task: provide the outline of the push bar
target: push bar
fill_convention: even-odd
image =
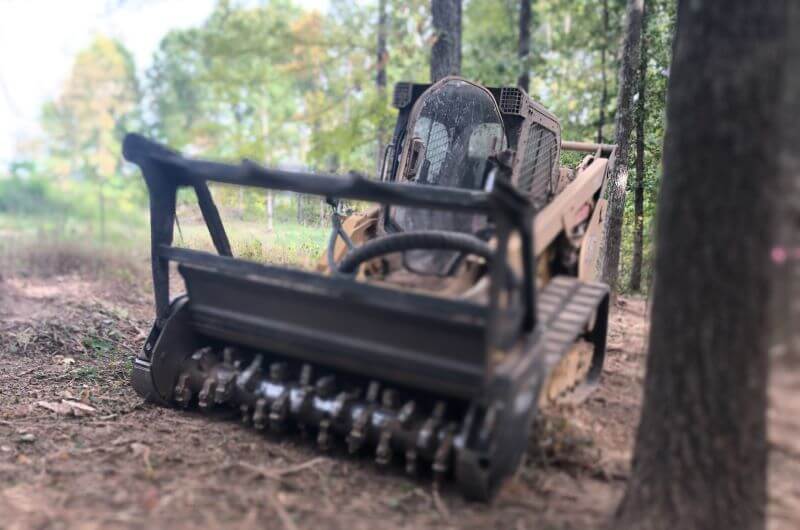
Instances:
[[[566,141],[562,141],[561,145],[563,150],[590,153],[595,153],[599,151],[605,153],[609,154],[615,150],[617,146],[614,144],[605,144],[584,142]]]

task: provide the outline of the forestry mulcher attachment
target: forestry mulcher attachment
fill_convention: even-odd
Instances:
[[[594,279],[605,205],[602,195],[613,146],[562,142],[559,121],[517,87],[487,88],[451,76],[432,85],[399,83],[393,95],[399,117],[378,178],[292,172],[266,168],[249,161],[233,165],[191,159],[136,134],[125,137],[124,157],[140,167],[149,190],[156,319],[142,352],[134,359],[133,386],[143,398],[165,405],[236,408],[256,429],[303,432],[313,437],[323,451],[338,445],[352,453],[372,453],[378,464],[401,463],[409,473],[433,473],[435,478],[452,476],[467,498],[488,500],[515,470],[528,445],[530,429],[539,406],[563,399],[578,400],[597,384],[604,360],[608,305],[607,287]],[[317,272],[297,270],[236,259],[207,185],[208,181],[325,196],[333,207],[330,246]],[[172,246],[178,187],[193,187],[217,254]],[[187,293],[170,299],[170,263],[176,263]],[[587,153],[577,168],[559,168],[561,149]],[[348,216],[342,201],[347,199],[377,206]]]

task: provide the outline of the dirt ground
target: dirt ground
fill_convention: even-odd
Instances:
[[[127,383],[131,355],[141,347],[150,323],[150,297],[145,284],[135,288],[135,282],[66,275],[43,278],[6,277],[0,280],[0,529],[57,528],[344,528],[460,528],[535,529],[592,528],[608,520],[624,489],[641,396],[646,338],[646,302],[641,299],[622,299],[612,318],[607,364],[600,389],[584,404],[545,413],[521,470],[491,505],[465,503],[451,486],[437,493],[427,481],[409,479],[399,470],[380,470],[368,459],[351,458],[340,452],[321,456],[311,442],[262,434],[242,425],[229,413],[209,417],[195,412],[161,408],[142,403]],[[772,448],[770,527],[775,530],[798,528],[800,515],[800,379],[797,370],[779,369],[773,377],[770,417]]]

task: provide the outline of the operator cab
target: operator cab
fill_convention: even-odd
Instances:
[[[487,89],[459,78],[449,77],[431,86],[417,100],[411,110],[405,130],[401,132],[396,158],[392,165],[395,170],[390,179],[403,183],[471,189],[482,189],[489,157],[507,148],[508,144],[502,115],[494,97]],[[486,216],[474,214],[401,207],[392,207],[387,216],[387,231],[404,231],[437,230],[467,233],[477,235],[486,230]],[[451,251],[409,251],[404,254],[404,266],[413,272],[440,276],[449,274],[458,263],[459,254]]]

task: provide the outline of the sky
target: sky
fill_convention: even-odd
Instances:
[[[95,35],[102,34],[117,38],[133,53],[140,75],[149,66],[153,54],[163,36],[170,30],[198,25],[211,13],[216,0],[0,0],[0,167],[4,166],[14,157],[14,148],[17,143],[36,136],[39,132],[39,115],[43,103],[56,97],[72,66],[73,60],[78,51],[87,46]],[[324,12],[328,10],[328,0],[296,0],[297,4]]]

